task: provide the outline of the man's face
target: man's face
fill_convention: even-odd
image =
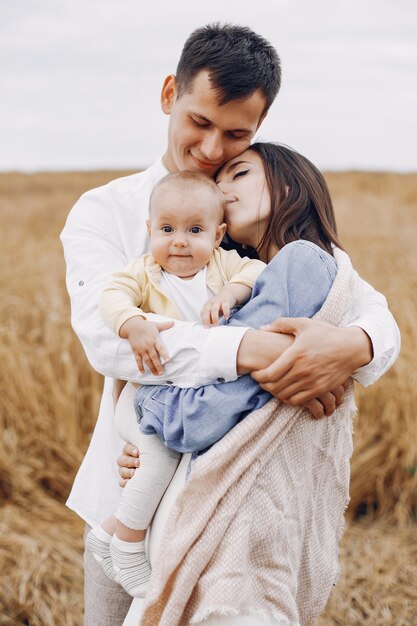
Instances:
[[[169,171],[187,170],[203,172],[212,177],[220,166],[246,149],[264,117],[265,99],[259,90],[245,100],[232,101],[220,107],[218,103],[218,93],[210,84],[207,71],[203,70],[194,79],[190,93],[185,93],[178,97],[175,77],[171,75],[165,81],[161,97],[162,110],[170,116],[168,135],[168,149],[164,156],[164,163]]]

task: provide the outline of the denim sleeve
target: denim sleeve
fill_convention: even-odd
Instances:
[[[222,437],[250,412],[263,406],[272,396],[260,388],[250,375],[245,375],[235,381],[204,386],[197,389],[181,389],[174,386],[143,386],[138,390],[135,404],[142,431],[146,433],[157,433],[167,446],[183,453],[204,450]],[[280,317],[312,317],[322,306],[330,290],[337,271],[336,263],[333,257],[314,244],[301,240],[287,245],[275,256],[259,277],[254,286],[251,299],[229,319],[229,324],[249,326],[255,329]]]

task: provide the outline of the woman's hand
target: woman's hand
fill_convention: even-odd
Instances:
[[[134,446],[132,444],[126,443],[123,448],[122,453],[117,459],[117,463],[119,467],[119,471],[120,477],[119,483],[121,487],[125,487],[130,479],[134,474],[136,468],[140,466],[139,453],[138,449]]]
[[[347,385],[350,379],[347,379],[344,383],[333,390],[319,396],[303,404],[306,409],[310,411],[311,415],[314,419],[319,419],[323,417],[332,415],[336,408],[342,404],[346,390]]]

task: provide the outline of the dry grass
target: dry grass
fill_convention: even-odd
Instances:
[[[94,424],[101,387],[100,377],[92,372],[69,326],[68,302],[64,286],[64,265],[58,237],[69,208],[84,189],[99,185],[117,174],[99,172],[94,174],[0,175],[0,226],[2,250],[0,280],[0,425],[4,436],[0,445],[0,625],[77,626],[82,625],[82,524],[63,504]],[[356,446],[352,464],[351,506],[348,512],[349,523],[341,546],[342,578],[332,595],[320,626],[353,626],[365,623],[375,626],[414,626],[417,622],[417,541],[416,537],[417,483],[417,388],[416,373],[417,259],[415,253],[415,234],[417,227],[417,175],[335,173],[328,176],[337,211],[341,237],[361,274],[386,294],[401,327],[403,339],[402,356],[393,371],[370,389],[357,391],[360,411],[356,424]]]

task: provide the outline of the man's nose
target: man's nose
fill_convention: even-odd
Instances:
[[[223,141],[220,134],[215,131],[206,133],[200,147],[201,152],[203,157],[208,161],[212,161],[219,164],[222,160],[224,151],[223,145]]]

